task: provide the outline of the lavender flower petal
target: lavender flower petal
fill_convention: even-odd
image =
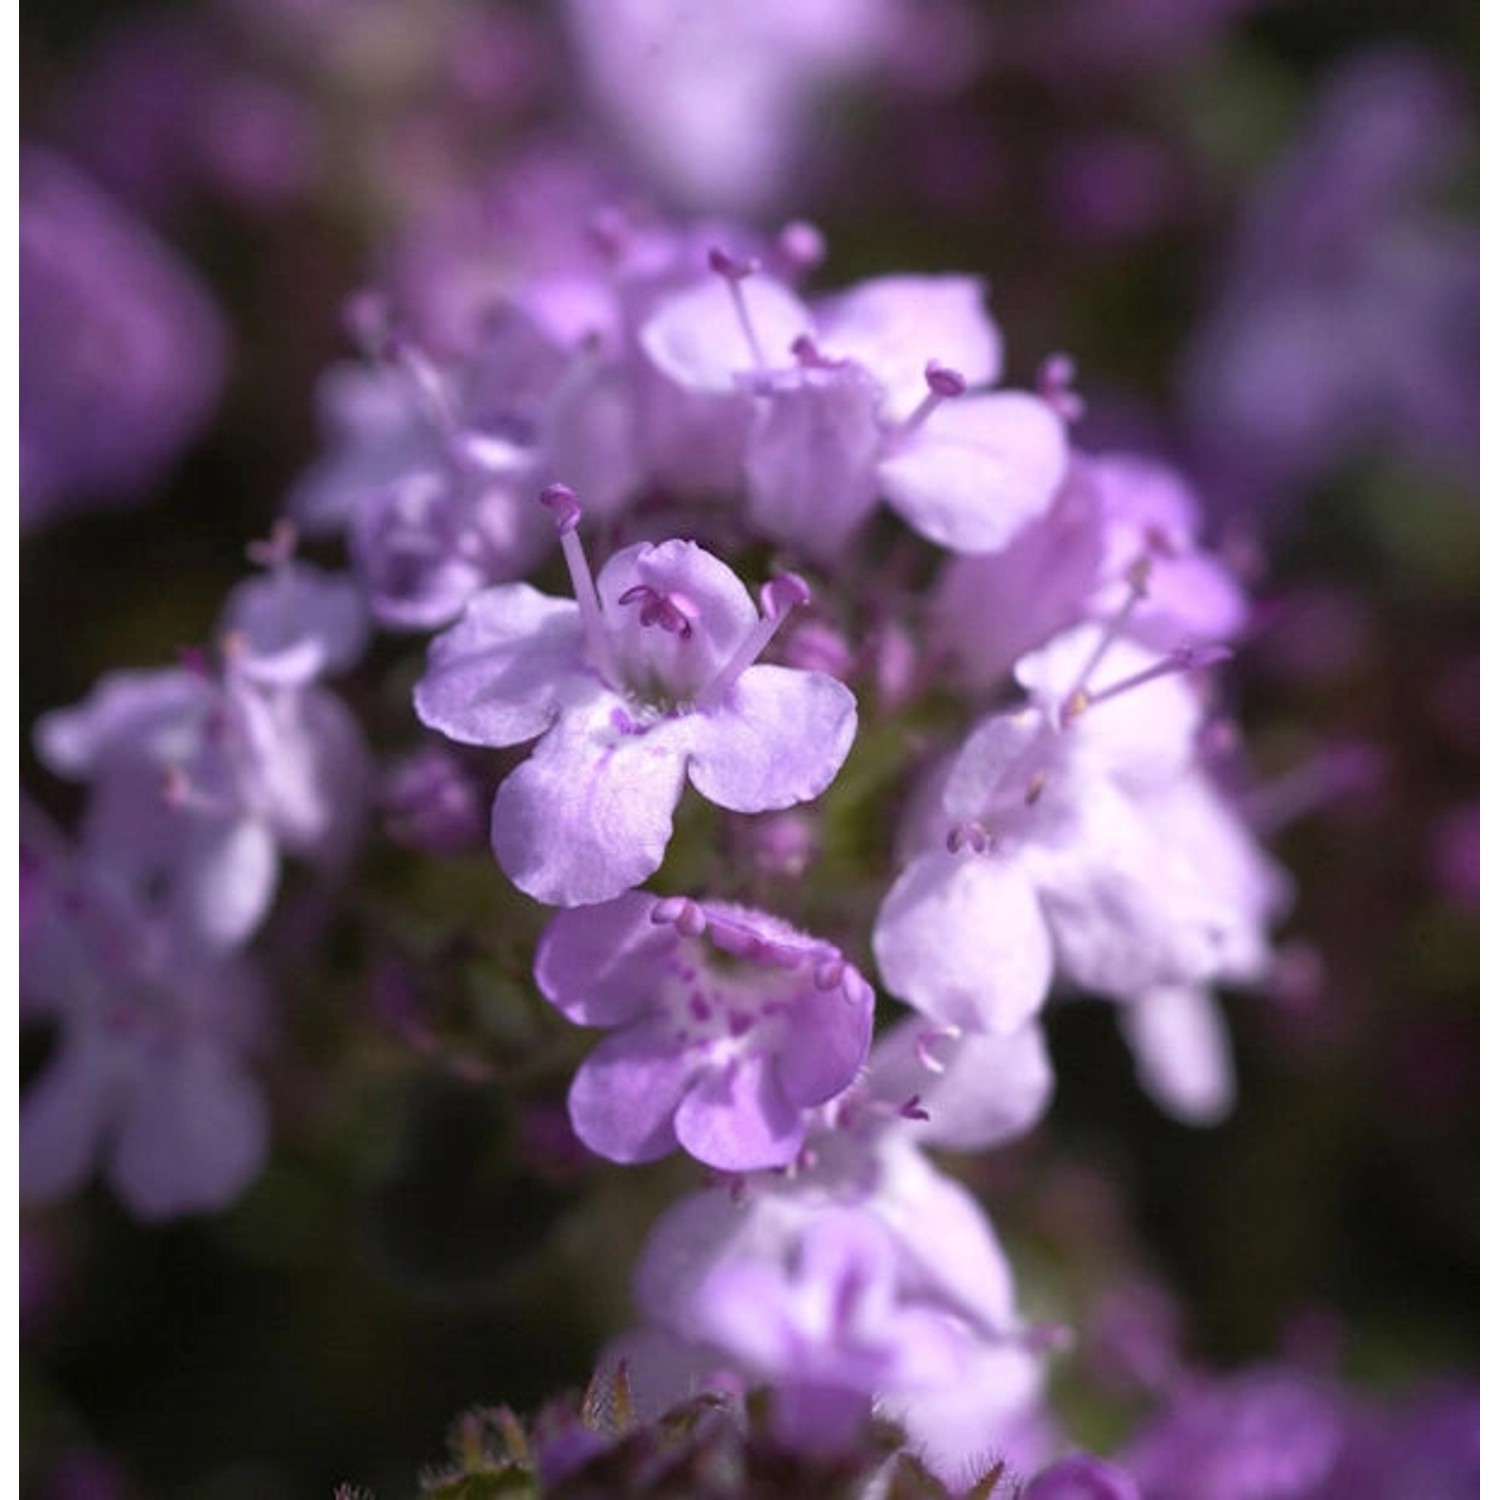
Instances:
[[[824,674],[768,665],[755,665],[746,670],[732,688],[724,710],[698,715],[691,730],[687,775],[698,792],[722,808],[749,813],[785,808],[818,796],[826,789],[846,759],[856,731],[857,707],[853,694],[837,680]]]

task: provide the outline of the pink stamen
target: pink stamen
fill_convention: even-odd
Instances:
[[[708,262],[710,269],[724,280],[733,299],[738,321],[749,348],[754,366],[761,371],[767,368],[767,360],[753,325],[742,287],[743,280],[761,270],[759,263],[753,259],[739,260],[717,246],[708,251]]]
[[[1152,560],[1144,553],[1126,569],[1125,580],[1129,586],[1127,598],[1106,623],[1095,647],[1064,700],[1061,715],[1064,725],[1077,717],[1091,702],[1087,689],[1088,682],[1121,632],[1131,615],[1147,594]]]
[[[841,986],[847,966],[842,959],[834,959],[820,963],[814,972],[813,980],[816,988],[825,991]]]
[[[963,395],[967,389],[967,383],[963,375],[934,359],[928,361],[924,373],[929,392],[901,425],[899,430],[902,435],[909,435],[917,431],[943,402]]]
[[[801,368],[830,370],[844,365],[847,361],[826,355],[820,350],[812,337],[806,333],[798,335],[791,345],[791,353]]]
[[[650,921],[656,925],[672,925],[683,937],[695,937],[702,934],[708,925],[706,915],[697,903],[686,897],[668,897],[657,902],[650,913]]]
[[[450,392],[438,367],[408,338],[398,333],[391,333],[387,338],[384,349],[385,356],[408,376],[412,383],[425,414],[434,427],[445,437],[457,438],[462,426]]]
[[[661,593],[646,584],[638,584],[627,590],[617,601],[620,605],[640,604],[640,622],[643,627],[658,626],[684,640],[691,639],[693,632],[693,622],[700,618],[701,612],[696,602],[687,596],[676,592]]]
[[[966,849],[973,853],[980,854],[986,852],[991,846],[990,834],[983,824],[975,820],[966,820],[955,825],[949,830],[946,841],[949,852],[956,855]]]
[[[1077,710],[1080,714],[1084,708],[1093,707],[1164,676],[1203,669],[1230,659],[1234,653],[1227,648],[1217,645],[1195,647],[1185,646],[1176,648],[1164,659],[1145,669],[1095,692],[1083,694],[1084,702]]]
[[[760,599],[763,617],[749,632],[724,666],[696,697],[699,708],[711,709],[719,705],[745,670],[758,658],[792,610],[810,601],[811,591],[805,580],[795,573],[785,573],[770,580],[761,588]]]
[[[581,507],[573,490],[566,485],[552,484],[542,491],[540,501],[553,515],[581,617],[586,655],[590,663],[609,686],[618,690],[619,685],[612,661],[597,591],[581,543],[576,534],[581,514]]]

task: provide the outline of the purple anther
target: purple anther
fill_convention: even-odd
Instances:
[[[1143,529],[1142,536],[1144,543],[1153,556],[1169,560],[1179,557],[1185,549],[1183,543],[1158,524],[1152,522]]]
[[[723,248],[715,246],[709,249],[707,257],[709,268],[715,273],[731,281],[736,282],[756,273],[760,270],[760,262],[752,257],[741,259],[733,256]]]
[[[874,995],[873,986],[851,965],[846,967],[840,985],[840,992],[851,1006],[861,1007],[873,1004]]]
[[[1171,658],[1181,670],[1188,671],[1211,667],[1232,659],[1234,653],[1232,649],[1222,644],[1179,645],[1170,652]]]
[[[759,595],[762,612],[767,619],[780,620],[794,608],[809,603],[812,596],[810,587],[800,575],[789,572],[778,575],[762,586]]]
[[[924,1122],[931,1120],[930,1113],[920,1105],[920,1095],[913,1094],[898,1107],[897,1114],[902,1118],[913,1121]]]
[[[816,967],[813,977],[814,984],[817,989],[825,991],[831,990],[841,985],[847,966],[841,958],[822,962]]]
[[[806,958],[806,949],[779,942],[773,939],[761,939],[757,952],[758,960],[770,966],[790,971],[801,967]]]
[[[797,336],[790,347],[790,351],[800,367],[806,369],[836,369],[847,362],[827,355],[819,349],[815,341],[810,335],[804,333]]]
[[[933,395],[943,399],[952,399],[963,395],[967,389],[967,381],[963,375],[933,359],[927,363],[924,373],[929,390]]]
[[[558,536],[569,534],[577,528],[581,517],[581,508],[575,492],[567,485],[557,483],[547,486],[541,493],[539,502],[553,514]]]
[[[927,393],[901,424],[898,432],[910,436],[921,428],[944,401],[962,396],[967,389],[966,379],[957,371],[943,365],[936,358],[928,361],[924,369]]]
[[[645,584],[637,584],[618,597],[618,603],[623,606],[640,604],[640,622],[643,627],[658,626],[684,640],[690,639],[693,633],[693,622],[700,617],[699,607],[689,596],[676,592],[662,593]]]
[[[709,925],[708,936],[715,946],[731,956],[754,962],[761,961],[764,943],[760,936],[747,928],[722,920],[717,920]]]
[[[990,845],[989,833],[982,824],[974,820],[967,820],[954,825],[949,831],[945,842],[950,853],[957,854],[965,850],[978,854],[986,851]]]
[[[694,937],[702,934],[707,926],[707,919],[701,907],[688,897],[667,897],[657,902],[650,914],[650,920],[657,925],[672,925],[683,937]]]

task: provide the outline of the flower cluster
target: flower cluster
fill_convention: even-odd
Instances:
[[[801,220],[774,233],[600,205],[602,173],[554,166],[543,194],[518,166],[495,212],[398,255],[344,310],[358,359],[327,369],[317,392],[322,438],[209,635],[175,666],[109,672],[80,703],[43,714],[33,739],[43,769],[82,788],[70,833],[27,806],[22,853],[22,1016],[55,1034],[21,1104],[21,1193],[32,1204],[77,1194],[97,1170],[131,1211],[151,1221],[224,1208],[256,1179],[279,1125],[264,1075],[278,1023],[271,976],[345,921],[378,955],[350,986],[516,1119],[517,1150],[561,1178],[688,1157],[701,1181],[648,1231],[632,1284],[637,1318],[598,1362],[636,1436],[686,1410],[831,1471],[881,1447],[883,1470],[864,1492],[1170,1500],[1342,1500],[1378,1470],[1449,1479],[1414,1432],[1382,1433],[1331,1385],[1289,1364],[1222,1381],[1196,1376],[1164,1339],[1148,1353],[1160,1414],[1108,1460],[1076,1453],[1047,1396],[1048,1360],[1070,1337],[1012,1268],[966,1155],[1020,1140],[1052,1104],[1056,1007],[1089,998],[1112,1008],[1145,1093],[1177,1122],[1211,1126],[1230,1113],[1238,1085],[1222,992],[1273,989],[1293,884],[1262,842],[1295,796],[1256,796],[1218,670],[1260,621],[1245,566],[1184,475],[1155,454],[1085,444],[1073,361],[1057,354],[1019,383],[989,305],[1007,294],[968,272],[877,275],[839,289],[821,284],[829,247]],[[23,163],[23,500],[27,516],[138,486],[186,444],[218,390],[224,343],[212,309],[152,238],[40,153]],[[790,117],[722,186],[726,202],[763,202],[827,80],[898,60],[912,18],[905,0],[845,0],[819,28],[780,0],[742,15],[751,111]],[[1301,388],[1257,411],[1296,289],[1259,244],[1210,339],[1198,395],[1234,466]],[[1466,266],[1389,266],[1378,253],[1352,271],[1348,310],[1312,365],[1311,427],[1393,405],[1379,292],[1389,272],[1445,297]],[[692,34],[646,3],[609,29],[582,3],[566,10],[581,63],[638,154],[660,150],[665,119],[629,74],[643,50],[692,74]],[[302,192],[309,118],[243,97],[246,190]],[[492,986],[502,1018],[466,1052],[411,1015],[446,983]],[[486,914],[389,915],[428,867],[469,856]],[[542,1426],[525,1461],[560,1485],[610,1458],[599,1434]],[[126,358],[111,369],[71,320],[82,301]],[[1314,213],[1293,256],[1299,276],[1321,274]],[[188,119],[238,119],[200,84]],[[1396,236],[1387,202],[1344,215]],[[386,860],[370,829],[377,811],[407,861]],[[324,41],[361,25],[330,8]],[[1125,66],[1119,36],[1090,66]],[[463,51],[445,4],[441,47]],[[177,192],[145,173],[141,198]]]

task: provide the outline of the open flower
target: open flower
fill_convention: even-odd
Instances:
[[[1212,652],[1184,651],[1160,659],[1111,632],[1083,628],[1022,659],[1017,675],[1032,691],[1035,706],[989,718],[973,731],[946,774],[939,809],[881,908],[873,937],[877,960],[888,986],[934,1021],[964,1030],[1009,1032],[1036,1013],[1055,974],[1079,988],[1128,1002],[1165,990],[1263,978],[1271,957],[1266,933],[1284,901],[1285,883],[1196,758],[1201,708],[1180,673],[1216,659]],[[1095,677],[1106,657],[1123,675],[1102,688]]]
[[[331,868],[349,858],[363,830],[369,767],[361,730],[342,701],[309,677],[341,644],[313,611],[304,636],[273,632],[255,595],[240,595],[241,615],[256,633],[228,636],[220,673],[195,658],[189,666],[108,673],[81,704],[44,715],[37,728],[38,754],[56,774],[91,783],[92,794],[81,833],[85,852],[213,949],[242,945],[260,925],[274,898],[283,851]]]
[[[139,1217],[153,1220],[222,1208],[238,1196],[260,1171],[268,1146],[267,1109],[251,1063],[263,1043],[268,995],[244,957],[213,952],[192,927],[140,908],[110,875],[60,850],[45,854],[20,953],[20,988],[28,1017],[55,1021],[60,1037],[52,1059],[25,1095],[20,1112],[20,1189],[23,1203],[57,1202],[80,1190],[98,1165],[119,1197]]]
[[[761,592],[761,615],[732,569],[688,540],[636,544],[614,555],[593,581],[576,535],[579,507],[570,489],[553,485],[542,498],[555,511],[578,602],[549,598],[525,584],[502,585],[476,596],[457,625],[434,640],[414,701],[422,722],[462,743],[503,747],[541,737],[531,757],[500,785],[494,805],[491,842],[501,868],[524,891],[541,901],[570,907],[607,901],[648,878],[662,863],[685,777],[712,803],[748,813],[785,808],[820,795],[843,764],[856,732],[856,704],[847,687],[827,675],[755,661],[791,609],[809,597],[805,583],[790,573],[772,580]]]
[[[749,518],[758,531],[832,564],[882,496],[915,531],[939,546],[964,554],[996,551],[1045,510],[1066,469],[1066,428],[1051,403],[1029,392],[982,390],[1001,375],[1001,339],[984,311],[982,284],[965,276],[881,277],[810,307],[756,263],[716,251],[709,256],[711,275],[663,300],[641,328],[641,347],[658,371],[685,393],[746,411],[745,469]]]
[[[542,937],[535,974],[545,996],[572,1021],[617,1029],[580,1066],[568,1101],[575,1130],[588,1147],[611,1160],[636,1163],[666,1155],[678,1144],[707,1165],[736,1172],[789,1164],[799,1152],[806,1134],[806,1109],[828,1100],[852,1083],[869,1050],[873,1012],[872,988],[837,950],[766,914],[718,902],[703,903],[631,892],[601,908],[557,914]]]

